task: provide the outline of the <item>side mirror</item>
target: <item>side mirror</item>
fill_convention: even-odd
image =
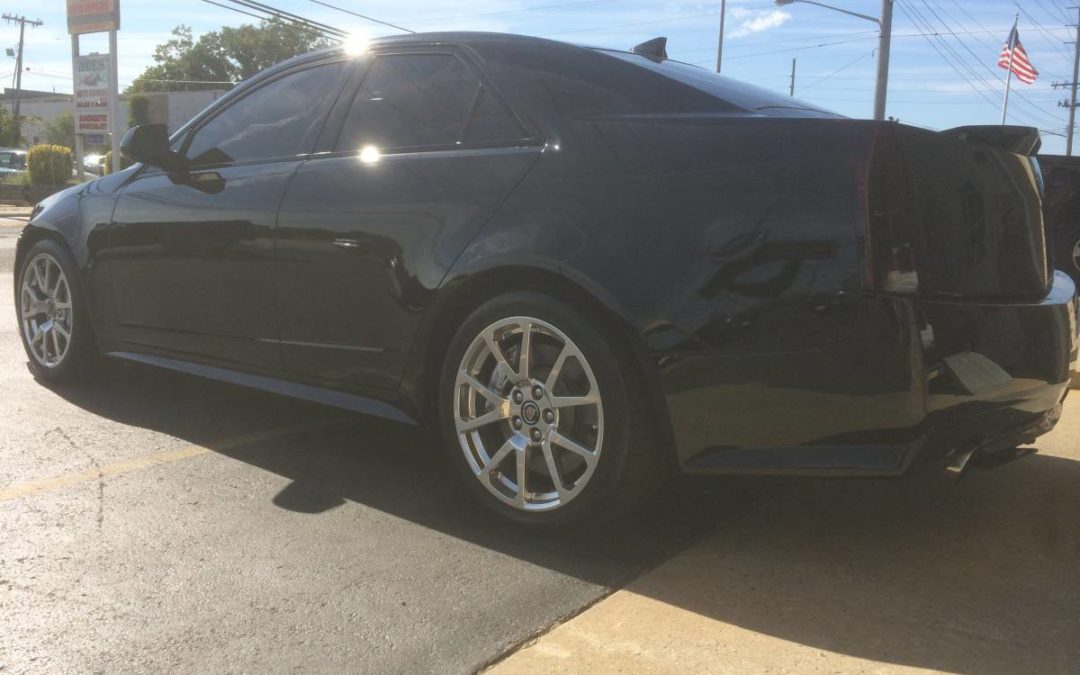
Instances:
[[[167,131],[165,125],[159,124],[149,124],[134,127],[128,130],[121,143],[121,153],[130,160],[171,171],[183,170],[184,164],[183,158],[171,150]]]

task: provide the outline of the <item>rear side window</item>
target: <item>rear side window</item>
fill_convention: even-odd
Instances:
[[[234,162],[245,162],[297,156],[310,152],[322,124],[325,113],[338,94],[343,66],[341,61],[298,71],[272,81],[240,99],[195,131],[185,155],[197,166]]]
[[[453,54],[384,54],[374,60],[355,97],[337,145],[337,151],[353,151],[369,145],[384,150],[454,147],[467,143],[493,143],[523,139],[526,134],[514,116],[494,93],[485,86],[469,66]]]

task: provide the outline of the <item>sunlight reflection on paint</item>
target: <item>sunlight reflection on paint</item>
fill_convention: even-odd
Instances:
[[[367,52],[369,45],[369,38],[363,34],[352,34],[342,42],[345,53],[349,56],[360,56]]]
[[[358,156],[360,161],[365,164],[375,164],[379,162],[381,154],[378,148],[372,145],[368,145],[361,148]]]

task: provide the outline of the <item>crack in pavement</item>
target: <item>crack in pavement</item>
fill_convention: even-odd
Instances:
[[[78,446],[62,427],[58,426],[46,432],[45,436],[55,432],[63,438],[74,449],[83,453],[90,461],[97,473],[97,483],[98,487],[97,502],[97,516],[96,521],[99,532],[103,527],[104,511],[105,476],[100,464],[96,458],[90,451]]]

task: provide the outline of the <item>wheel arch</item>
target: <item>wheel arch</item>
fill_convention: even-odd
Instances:
[[[30,223],[23,230],[17,240],[14,263],[14,268],[17,273],[27,252],[35,244],[45,239],[52,240],[62,247],[74,260],[75,256],[70,243],[62,233],[55,229],[44,227]]]
[[[655,360],[650,357],[644,342],[630,323],[620,311],[617,301],[583,275],[570,275],[552,265],[531,261],[490,265],[482,269],[455,276],[444,282],[414,351],[412,362],[413,375],[407,378],[404,386],[412,388],[404,394],[415,403],[422,419],[433,420],[435,416],[439,377],[445,352],[457,327],[475,309],[496,296],[511,292],[532,291],[546,294],[565,302],[590,317],[599,317],[602,329],[631,352],[636,369],[635,375],[646,389],[651,404],[657,437],[663,446],[660,452],[674,462],[673,435],[666,402],[662,393]]]

